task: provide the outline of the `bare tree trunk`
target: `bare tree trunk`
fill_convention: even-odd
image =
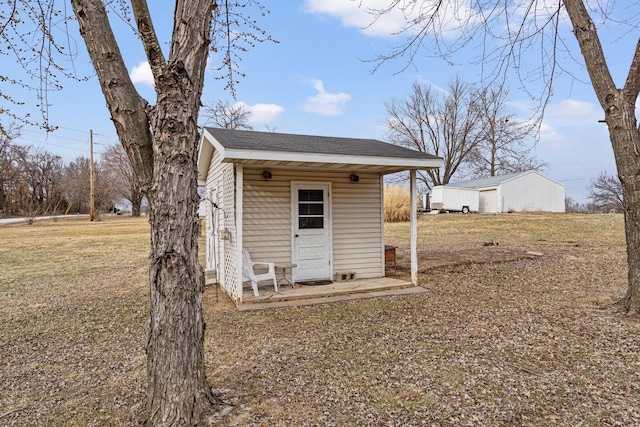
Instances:
[[[640,136],[635,126],[635,102],[628,102],[624,93],[620,93],[616,98],[618,98],[607,117],[618,173],[623,189],[624,197],[623,201],[627,250],[628,278],[628,287],[626,295],[618,302],[628,314],[640,314],[640,150]]]
[[[582,0],[564,0],[564,4],[573,25],[575,35],[579,43],[594,89],[605,114],[605,119],[608,126],[619,177],[623,186],[628,273],[628,289],[626,294],[619,302],[628,314],[640,314],[640,135],[635,115],[635,105],[640,89],[640,39],[637,45],[624,88],[618,89],[615,85],[610,73],[597,33],[596,28],[587,11]]]
[[[153,185],[147,194],[150,205],[151,241],[150,277],[151,285],[151,312],[149,337],[147,346],[148,358],[148,381],[147,407],[152,425],[195,425],[202,421],[199,417],[212,407],[214,400],[205,377],[204,354],[204,326],[202,310],[202,295],[204,287],[204,273],[198,259],[199,224],[197,212],[199,199],[197,192],[197,153],[198,131],[196,119],[198,115],[199,95],[194,99],[190,85],[181,85],[187,78],[187,72],[179,62],[165,66],[167,70],[159,80],[157,90],[165,96],[166,101],[158,105],[152,123],[154,131],[154,164]],[[172,422],[165,422],[172,416]]]
[[[204,287],[204,274],[198,259],[197,241],[199,232],[199,224],[197,220],[197,193],[196,174],[184,171],[196,171],[195,143],[186,144],[190,149],[178,154],[174,153],[175,144],[186,139],[197,140],[194,122],[190,130],[180,125],[173,137],[164,144],[157,143],[153,190],[149,192],[151,235],[150,279],[151,283],[151,312],[147,351],[148,358],[147,371],[148,382],[147,407],[150,425],[183,426],[195,425],[202,421],[199,417],[210,408],[214,400],[205,377],[204,352],[204,326],[202,310],[202,295]]]
[[[140,217],[141,215],[142,197],[141,193],[140,195],[134,195],[133,194],[131,204],[132,202],[132,216],[135,217]]]
[[[120,140],[127,152],[150,206],[151,240],[150,269],[150,297],[151,307],[147,348],[147,424],[155,426],[188,426],[202,424],[207,413],[214,408],[215,399],[205,377],[204,350],[204,325],[202,309],[204,274],[198,259],[198,243],[199,225],[197,217],[198,203],[196,165],[198,137],[197,120],[208,52],[213,3],[209,0],[176,1],[172,41],[168,61],[164,58],[144,0],[131,0],[138,30],[153,73],[158,101],[153,109],[139,96],[132,83],[109,24],[102,0],[72,0],[72,4]]]

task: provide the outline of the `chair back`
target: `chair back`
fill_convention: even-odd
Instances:
[[[243,275],[246,280],[250,280],[254,274],[252,266],[252,261],[249,253],[247,249],[243,249],[242,269]]]

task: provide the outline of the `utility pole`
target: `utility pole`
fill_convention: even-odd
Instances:
[[[94,172],[93,149],[93,133],[90,129],[90,221],[94,221],[95,214],[94,205]]]

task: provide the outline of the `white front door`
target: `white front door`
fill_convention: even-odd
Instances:
[[[300,281],[330,279],[331,275],[331,227],[329,191],[330,185],[326,183],[294,183],[292,187],[293,217],[293,262],[298,265],[294,270],[294,279]]]

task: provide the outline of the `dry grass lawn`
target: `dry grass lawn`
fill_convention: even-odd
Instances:
[[[517,214],[493,216],[453,215],[422,216],[419,226],[420,281],[429,291],[419,296],[390,297],[317,306],[239,313],[225,296],[216,303],[214,289],[207,288],[205,295],[207,369],[210,383],[230,404],[218,425],[269,426],[640,426],[640,319],[622,316],[607,308],[625,293],[626,270],[623,222],[619,215]],[[147,284],[148,225],[145,219],[115,218],[95,223],[75,220],[0,227],[0,426],[135,426],[144,404],[145,372],[144,342],[148,317]],[[400,276],[408,271],[408,223],[387,224],[386,241],[399,247]],[[527,251],[540,252],[541,256],[526,255]]]

